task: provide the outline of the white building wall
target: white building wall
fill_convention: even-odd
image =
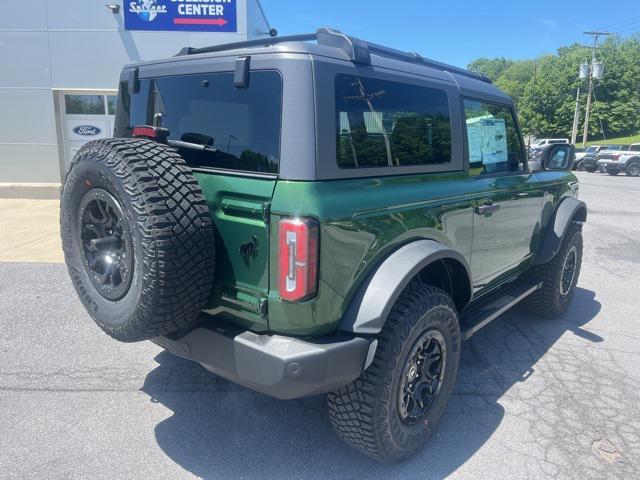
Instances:
[[[59,183],[61,178],[54,96],[54,91],[92,89],[105,91],[115,89],[122,66],[131,61],[168,57],[174,55],[184,46],[196,47],[244,40],[266,35],[269,28],[257,0],[237,0],[237,33],[124,31],[123,9],[128,5],[128,0],[30,0],[23,2],[5,2],[0,20],[0,183],[42,182]],[[104,5],[109,4],[120,4],[120,12],[115,14]]]

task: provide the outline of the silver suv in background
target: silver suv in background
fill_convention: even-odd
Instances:
[[[621,145],[593,145],[588,147],[585,153],[580,162],[580,169],[585,170],[589,172],[595,172],[598,168],[598,154],[604,150],[611,151],[618,151],[624,147]]]
[[[613,150],[603,150],[598,153],[597,160],[597,166],[611,175],[616,175],[623,171],[629,176],[640,176],[640,143],[635,143],[621,149]]]

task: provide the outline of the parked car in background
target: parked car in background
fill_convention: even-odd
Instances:
[[[583,167],[582,160],[585,155],[586,155],[587,149],[580,148],[576,147],[575,150],[575,155],[573,167],[573,170],[584,170],[584,165]]]
[[[587,150],[581,161],[581,167],[585,170],[589,172],[595,172],[598,168],[598,160],[597,156],[601,151],[606,150],[618,151],[623,145],[591,145]]]
[[[611,175],[616,175],[623,171],[629,176],[636,176],[640,175],[640,143],[635,143],[618,150],[604,150],[599,153],[597,157],[598,168],[605,171]]]
[[[539,139],[535,141],[532,145],[532,147],[540,147],[545,145],[562,143],[564,144],[569,143],[569,139],[565,138],[542,138],[544,139]]]

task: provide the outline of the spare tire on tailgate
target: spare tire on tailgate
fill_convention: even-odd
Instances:
[[[208,205],[191,170],[177,152],[169,146],[148,140],[119,138],[93,141],[83,146],[74,158],[64,184],[61,203],[61,234],[65,260],[76,291],[90,315],[105,332],[117,340],[128,342],[144,340],[192,326],[206,304],[213,280],[214,264],[214,233]]]

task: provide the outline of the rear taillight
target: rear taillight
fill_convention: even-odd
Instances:
[[[316,222],[312,219],[289,218],[280,220],[279,225],[279,290],[280,298],[289,301],[300,301],[314,296],[317,290],[319,229]]]
[[[159,141],[163,141],[167,138],[169,134],[169,130],[165,128],[153,126],[143,125],[133,127],[132,136],[138,138],[145,138],[154,140]]]

